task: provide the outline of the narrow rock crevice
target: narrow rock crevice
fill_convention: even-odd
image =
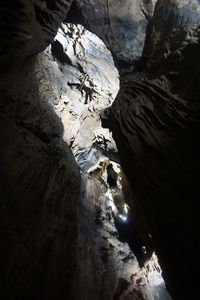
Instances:
[[[200,92],[199,37],[200,5],[198,0],[73,0],[15,0],[7,0],[0,3],[0,92],[1,96],[0,113],[0,212],[0,270],[0,297],[7,300],[46,299],[70,299],[171,300],[165,286],[175,300],[198,299],[199,244],[198,237],[200,232],[198,203],[199,195],[199,143],[199,98]]]
[[[76,280],[80,289],[77,293],[76,298],[80,295],[85,300],[91,297],[95,299],[111,299],[115,298],[126,299],[130,297],[137,299],[152,299],[156,293],[158,299],[169,299],[161,274],[161,270],[154,275],[160,277],[159,284],[148,283],[148,278],[153,274],[151,266],[155,264],[160,269],[156,259],[144,246],[137,233],[136,226],[133,227],[133,221],[129,217],[129,210],[124,197],[122,183],[122,172],[120,167],[117,148],[110,132],[101,126],[100,114],[106,107],[112,103],[119,89],[118,73],[115,67],[111,54],[99,38],[79,25],[65,24],[54,39],[62,44],[72,64],[65,64],[58,58],[53,57],[51,52],[52,48],[45,49],[45,55],[41,56],[41,69],[46,82],[50,81],[48,93],[45,88],[43,93],[51,95],[58,91],[57,101],[52,97],[51,102],[56,112],[63,122],[65,139],[70,145],[80,169],[82,178],[82,190],[79,207],[79,269]],[[91,97],[87,100],[87,90],[92,89]],[[126,197],[131,192],[126,182]],[[51,70],[50,78],[45,69]],[[87,274],[87,283],[85,283],[85,276],[80,274]],[[127,284],[121,286],[123,282]]]

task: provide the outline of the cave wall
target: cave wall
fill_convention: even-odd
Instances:
[[[198,274],[199,262],[198,258],[199,248],[198,236],[200,231],[198,202],[199,196],[199,129],[199,42],[199,3],[195,1],[160,1],[156,3],[154,15],[148,24],[146,40],[140,67],[135,68],[135,72],[127,68],[126,74],[120,76],[120,90],[110,110],[109,126],[113,132],[119,150],[122,166],[132,187],[134,195],[133,207],[140,225],[140,211],[144,212],[144,218],[147,224],[148,232],[153,238],[153,245],[158,255],[167,285],[174,299],[190,299],[192,291],[198,298]]]
[[[132,188],[134,199],[131,205],[140,228],[141,224],[140,215],[144,217],[146,234],[143,239],[148,243],[147,238],[149,234],[153,237],[153,245],[159,257],[168,288],[175,299],[191,299],[191,290],[198,298],[198,261],[199,243],[198,238],[200,230],[198,221],[199,177],[199,36],[199,2],[195,0],[191,1],[168,1],[158,0],[153,14],[154,1],[126,1],[126,5],[112,1],[108,4],[103,1],[77,1],[77,5],[83,14],[85,23],[97,33],[120,61],[133,63],[132,68],[127,67],[126,74],[121,73],[120,91],[110,111],[109,126],[113,133],[119,150],[121,162]],[[1,125],[0,171],[1,213],[1,292],[4,299],[13,299],[17,295],[22,299],[36,299],[39,292],[42,299],[72,297],[75,286],[78,225],[77,211],[80,188],[80,173],[69,147],[63,139],[63,125],[49,104],[45,94],[40,94],[41,76],[38,76],[40,61],[35,55],[42,51],[53,39],[61,22],[65,17],[72,1],[46,1],[34,0],[27,2],[19,0],[0,4],[0,25],[1,38],[0,61],[1,79],[0,83],[1,99],[0,121]],[[140,64],[134,65],[134,60],[141,57]]]
[[[76,271],[76,257],[78,225],[77,220],[77,211],[80,188],[80,174],[70,148],[63,139],[63,127],[60,120],[48,104],[47,98],[39,93],[40,80],[37,75],[39,59],[34,55],[40,52],[52,41],[60,23],[68,11],[71,1],[11,1],[7,1],[0,4],[1,24],[1,50],[0,55],[1,77],[0,87],[1,95],[0,126],[1,130],[0,139],[0,208],[1,212],[0,225],[1,244],[0,248],[1,258],[1,269],[0,282],[2,299],[65,299],[70,297],[73,287],[73,281]]]
[[[111,134],[108,129],[102,128],[99,116],[101,111],[113,102],[119,89],[119,75],[115,66],[110,52],[99,38],[80,25],[69,24],[61,25],[53,43],[38,56],[38,66],[37,75],[40,80],[39,90],[41,95],[48,96],[48,101],[62,121],[64,129],[63,138],[70,146],[81,171],[81,195],[78,208],[78,242],[77,247],[79,255],[76,259],[77,265],[77,270],[75,278],[76,290],[72,297],[74,299],[117,299],[126,300],[130,299],[163,300],[169,300],[170,298],[165,286],[155,254],[145,263],[146,257],[140,240],[137,236],[133,222],[129,220],[128,211],[123,199],[127,199],[130,189],[126,181],[126,188],[122,190],[122,179],[117,150]]]
[[[71,20],[69,21],[79,22],[102,39],[108,48],[111,50],[116,62],[121,61],[131,63],[141,56],[145,39],[146,28],[148,21],[152,16],[154,7],[156,1],[149,0],[145,1],[141,0],[98,0],[94,1],[76,0],[73,4],[66,21]],[[77,17],[76,11],[79,11],[79,21]]]
[[[5,73],[10,72],[13,68],[21,66],[27,58],[41,52],[53,39],[63,19],[65,18],[68,11],[73,0],[44,0],[46,1],[38,0],[32,0],[28,2],[21,0],[15,1],[8,1],[1,4],[0,11],[1,44],[0,53],[1,64],[0,65],[1,71],[5,76]]]

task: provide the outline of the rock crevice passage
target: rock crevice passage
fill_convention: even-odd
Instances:
[[[79,269],[76,280],[79,287],[76,297],[78,298],[80,294],[83,300],[92,297],[96,299],[141,299],[170,299],[165,287],[157,260],[155,255],[149,257],[145,255],[145,247],[133,227],[133,223],[130,219],[128,206],[125,202],[125,197],[130,197],[130,189],[119,165],[118,152],[111,134],[107,129],[101,127],[100,112],[112,103],[119,90],[119,75],[115,67],[111,54],[99,38],[88,31],[82,25],[63,24],[59,30],[54,43],[45,50],[41,57],[41,75],[46,85],[49,81],[48,88],[41,86],[41,93],[48,94],[51,104],[62,121],[64,128],[64,138],[70,145],[80,169],[82,178],[82,190],[79,207]],[[124,196],[122,181],[126,182],[126,191]],[[61,55],[68,58],[66,61],[62,60]],[[90,97],[86,94],[90,90]],[[152,258],[146,263],[147,258]]]
[[[198,239],[200,231],[198,203],[199,193],[199,86],[199,40],[200,3],[196,0],[146,0],[121,1],[117,0],[44,0],[7,0],[0,3],[0,96],[0,195],[0,239],[0,287],[2,299],[123,299],[170,299],[162,280],[160,265],[168,289],[175,300],[191,300],[191,292],[198,298],[199,243]],[[154,249],[159,259],[160,267],[155,254],[149,258]],[[126,188],[128,181],[131,189]]]

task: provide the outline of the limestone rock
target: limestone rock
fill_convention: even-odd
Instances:
[[[73,156],[71,150],[62,137],[63,127],[59,119],[48,103],[48,99],[39,93],[38,88],[41,84],[37,71],[37,58],[32,56],[43,50],[54,37],[60,22],[65,16],[71,1],[63,1],[5,1],[0,4],[1,43],[0,64],[1,71],[0,88],[1,97],[0,108],[0,145],[0,209],[1,213],[0,224],[0,258],[0,288],[1,299],[63,299],[70,298],[74,289],[73,282],[76,271],[77,240],[78,232],[77,212],[80,190],[80,173]]]
[[[101,128],[100,114],[101,110],[111,104],[116,96],[119,88],[119,77],[118,72],[114,65],[111,53],[106,47],[104,43],[95,35],[86,30],[83,26],[79,25],[76,26],[71,24],[63,25],[59,30],[54,43],[45,50],[45,54],[40,55],[40,76],[43,83],[40,87],[40,93],[46,95],[50,104],[54,107],[57,114],[61,119],[64,127],[64,132],[63,136],[64,140],[70,144],[77,160],[79,164],[84,170],[88,169],[100,159],[100,154],[97,149],[99,147],[105,150],[109,150],[116,153],[117,150],[111,134],[108,129]],[[55,41],[62,48],[63,56],[68,57],[68,62],[63,62],[57,52]]]
[[[144,52],[143,62],[140,69],[128,72],[120,78],[120,90],[110,110],[110,127],[113,131],[115,140],[118,148],[123,169],[131,185],[134,195],[133,206],[138,217],[141,211],[147,224],[147,231],[153,238],[154,246],[160,262],[167,285],[174,299],[190,299],[190,291],[189,284],[195,285],[193,291],[198,295],[197,281],[198,249],[196,238],[200,233],[198,208],[199,190],[198,186],[199,178],[199,123],[199,77],[200,71],[198,62],[199,58],[199,33],[197,25],[199,4],[195,1],[165,1],[159,0],[156,5],[154,15],[149,24]],[[191,266],[191,252],[196,266]]]
[[[119,180],[121,171],[119,165],[114,161],[110,151],[114,151],[117,158],[116,146],[109,131],[101,127],[100,118],[100,111],[112,103],[119,89],[118,73],[114,65],[112,57],[109,51],[98,37],[78,25],[62,25],[55,38],[55,42],[40,55],[40,62],[38,72],[41,79],[40,94],[46,96],[60,118],[64,127],[64,133],[63,138],[70,144],[82,174],[82,192],[80,200],[78,213],[79,217],[79,230],[78,245],[79,253],[78,262],[79,266],[76,275],[77,292],[73,295],[74,298],[86,300],[90,298],[97,299],[130,299],[165,299],[170,299],[165,287],[158,264],[154,258],[146,264],[145,268],[140,268],[135,256],[127,243],[127,239],[119,236],[116,225],[120,226],[128,217],[121,184]],[[115,174],[115,182],[111,186],[109,178],[111,174],[110,168]],[[148,277],[152,274],[152,278],[159,277],[161,282],[149,282]],[[149,268],[155,263],[157,267],[156,275]],[[121,225],[124,229],[119,233],[123,236],[123,230],[128,231],[128,226]],[[92,90],[92,94],[87,98],[87,88]],[[139,243],[134,236],[134,242],[140,247]]]
[[[79,287],[78,295],[80,293],[83,300],[92,297],[95,299],[117,299],[126,300],[130,299],[167,300],[171,299],[166,290],[159,266],[155,255],[147,262],[143,268],[140,268],[136,258],[126,241],[126,238],[117,230],[115,218],[119,213],[114,201],[114,192],[106,183],[107,171],[101,169],[101,165],[96,165],[96,169],[82,175],[82,195],[80,203],[79,212],[80,231],[79,238],[80,271],[77,277],[77,284]],[[121,219],[121,223],[126,229],[126,223],[130,220]],[[116,170],[117,165],[112,162]],[[134,243],[138,242],[134,236]]]
[[[121,1],[90,0],[76,1],[86,27],[97,34],[112,52],[120,70],[120,90],[118,94],[119,75],[114,66],[111,54],[100,40],[80,26],[68,25],[61,26],[72,1],[56,0],[8,1],[0,3],[0,22],[1,42],[0,57],[1,79],[0,86],[1,98],[0,123],[1,127],[0,140],[0,204],[1,216],[0,223],[1,233],[0,258],[1,268],[1,299],[94,299],[170,299],[162,280],[160,268],[155,255],[141,268],[140,261],[146,253],[145,245],[151,240],[158,256],[168,288],[176,300],[191,299],[191,288],[198,299],[199,213],[198,209],[199,189],[199,74],[199,0]],[[110,104],[112,110],[105,110],[106,120],[113,132],[118,148],[122,165],[133,191],[129,199],[130,217],[127,212],[120,176],[118,152],[110,130],[101,128],[100,111]],[[138,226],[137,231],[130,222],[127,230],[125,224],[129,216]],[[142,234],[136,240],[135,232]],[[50,43],[49,48],[37,56]],[[60,26],[58,34],[54,40],[55,34]],[[75,162],[73,153],[79,166]]]
[[[6,73],[11,71],[13,68],[17,68],[19,72],[20,68],[25,62],[27,58],[39,53],[41,51],[52,41],[57,31],[60,24],[65,17],[70,7],[72,0],[58,0],[54,1],[46,0],[30,0],[32,1],[18,0],[15,1],[9,0],[0,4],[0,28],[1,32],[0,65],[0,72],[5,75]]]
[[[147,22],[151,18],[155,1],[127,0],[122,1],[120,0],[111,0],[81,1],[77,0],[76,2],[84,18],[85,25],[88,29],[96,34],[103,40],[106,45],[119,60],[132,61],[138,59],[142,54],[145,37]]]

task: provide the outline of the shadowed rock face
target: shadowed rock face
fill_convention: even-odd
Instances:
[[[199,121],[200,112],[199,107],[200,85],[199,78],[199,33],[197,25],[199,16],[196,12],[199,8],[197,1],[184,3],[177,1],[161,1],[157,2],[154,15],[148,26],[147,34],[140,71],[128,72],[128,67],[125,75],[121,75],[120,91],[110,110],[109,120],[120,155],[121,163],[131,185],[135,198],[132,204],[141,229],[141,225],[139,212],[143,211],[149,233],[153,236],[153,242],[161,264],[168,288],[175,299],[190,299],[192,285],[192,291],[198,298],[198,293],[199,243],[198,239],[200,231],[198,201],[200,195],[199,184],[199,134],[200,130]]]
[[[63,130],[61,122],[49,105],[46,98],[39,93],[40,80],[37,75],[39,67],[37,58],[31,57],[44,49],[53,38],[61,21],[65,16],[70,5],[71,1],[4,1],[0,6],[1,47],[0,56],[1,77],[0,88],[1,95],[0,110],[0,193],[1,197],[0,206],[1,215],[0,222],[0,237],[1,241],[0,250],[0,273],[1,299],[65,299],[71,296],[76,270],[77,209],[80,186],[80,175],[69,146],[62,140]]]
[[[0,33],[1,37],[0,56],[0,71],[4,74],[13,69],[16,65],[21,66],[27,58],[41,52],[53,39],[61,23],[65,17],[71,4],[72,0],[29,0],[31,1],[19,0],[14,1],[11,0],[5,1],[0,5]]]
[[[155,1],[147,0],[98,0],[94,1],[76,0],[72,6],[72,9],[69,13],[69,17],[65,20],[78,22],[76,12],[78,7],[80,19],[79,17],[79,22],[84,22],[84,26],[97,35],[103,40],[107,47],[111,50],[116,61],[125,61],[130,62],[137,59],[141,56],[144,43],[147,23],[147,20],[151,18]]]

